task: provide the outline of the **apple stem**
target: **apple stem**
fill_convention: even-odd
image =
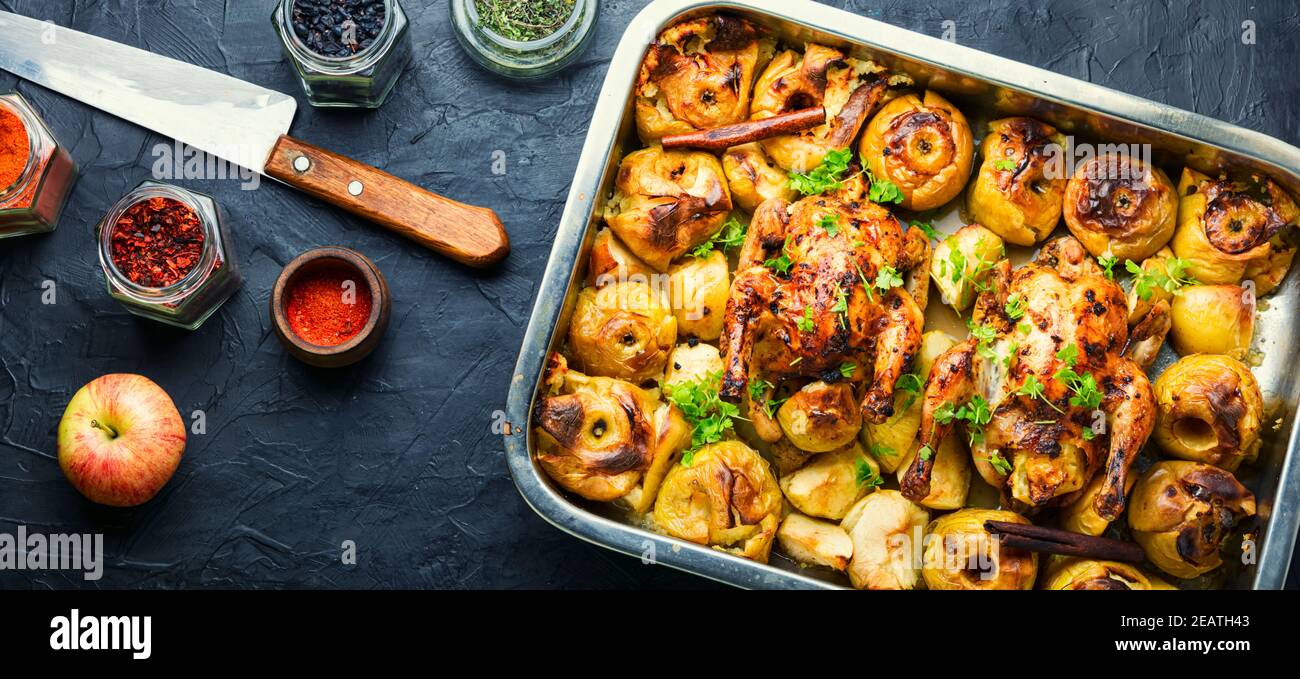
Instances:
[[[108,435],[111,440],[118,436],[118,432],[109,425],[101,424],[96,420],[92,420],[91,425],[96,428],[104,430]]]

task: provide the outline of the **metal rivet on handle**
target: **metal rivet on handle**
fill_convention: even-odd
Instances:
[[[311,168],[311,160],[306,155],[301,155],[294,159],[293,164],[295,170],[300,173],[305,172]]]
[[[362,182],[358,180],[354,180],[347,186],[349,193],[353,196],[360,196],[362,193],[364,188]]]

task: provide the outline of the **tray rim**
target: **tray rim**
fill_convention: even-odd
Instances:
[[[506,411],[512,430],[505,438],[507,464],[517,489],[529,507],[548,523],[591,544],[735,586],[749,588],[842,589],[839,585],[653,532],[589,512],[564,497],[543,478],[531,455],[531,411],[540,378],[569,288],[578,270],[577,260],[598,199],[606,164],[618,140],[617,131],[646,46],[662,29],[688,11],[739,9],[758,13],[987,82],[1016,89],[1032,89],[1038,97],[1270,163],[1300,179],[1300,149],[1259,132],[898,27],[845,10],[805,0],[654,0],[635,16],[624,31],[607,69],[511,380]],[[1300,497],[1300,407],[1296,409],[1286,444],[1267,530],[1258,554],[1252,589],[1281,589],[1285,583],[1300,522],[1295,506]]]

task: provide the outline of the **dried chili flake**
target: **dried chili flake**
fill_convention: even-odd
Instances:
[[[372,306],[371,292],[359,273],[340,266],[328,266],[305,272],[293,278],[287,291],[286,314],[291,330],[306,342],[320,346],[337,346],[356,336],[364,327],[370,318]]]
[[[162,288],[175,284],[187,276],[199,263],[206,237],[200,217],[193,208],[177,200],[166,197],[153,197],[138,202],[127,208],[114,224],[111,239],[111,253],[114,265],[129,280],[138,285],[149,288]]]

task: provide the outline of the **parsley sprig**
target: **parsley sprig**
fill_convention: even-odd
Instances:
[[[1000,451],[994,451],[987,459],[990,465],[1000,474],[1005,476],[1010,474],[1012,470],[1012,466],[1002,455]]]
[[[1056,354],[1056,358],[1064,363],[1066,367],[1059,369],[1052,377],[1064,383],[1073,393],[1069,400],[1070,405],[1087,409],[1095,409],[1101,404],[1102,396],[1095,379],[1090,373],[1079,373],[1074,370],[1079,356],[1078,347],[1074,344],[1070,344],[1061,348]]]
[[[690,251],[690,256],[697,258],[707,258],[714,249],[720,249],[724,251],[736,248],[743,244],[748,228],[732,215],[726,221],[718,232],[707,241]]]
[[[990,422],[992,413],[988,403],[982,396],[975,394],[964,405],[956,406],[950,402],[945,402],[935,409],[933,416],[936,422],[945,425],[955,421],[961,421],[965,423],[971,445],[976,445],[983,442],[983,427]]]
[[[801,332],[812,332],[816,326],[811,315],[811,306],[804,307],[804,315],[796,320],[796,325]]]
[[[876,178],[868,169],[866,173],[871,185],[868,190],[868,199],[879,204],[900,204],[904,201],[905,197],[897,185],[888,180]]]
[[[890,289],[900,287],[904,285],[904,281],[900,274],[894,267],[886,265],[880,268],[877,274],[874,285],[875,287],[883,292],[888,292]]]
[[[884,480],[865,458],[859,457],[855,462],[855,481],[859,487],[868,488],[878,487],[884,484]]]
[[[1027,310],[1026,300],[1018,293],[1013,292],[1008,297],[1004,306],[1004,310],[1007,317],[1012,320],[1019,320],[1024,316]]]
[[[915,220],[910,221],[910,225],[918,228],[931,240],[938,241],[944,238],[943,234],[939,233],[930,223]]]
[[[782,399],[765,398],[764,394],[767,390],[776,388],[772,383],[762,379],[752,378],[749,383],[749,393],[752,403],[761,406],[766,414],[769,418],[773,417],[775,412],[788,398]]]
[[[1106,252],[1097,258],[1098,263],[1102,268],[1105,276],[1110,280],[1114,280],[1114,268],[1118,262],[1118,258],[1109,252]]]
[[[964,281],[969,282],[976,292],[985,292],[990,288],[983,280],[984,274],[994,268],[997,258],[991,261],[982,256],[985,241],[982,237],[977,240],[975,244],[976,261],[973,270],[968,272],[968,261],[955,236],[949,236],[943,241],[949,248],[947,257],[939,262],[941,275],[948,277],[952,284],[961,285]]]
[[[1130,260],[1126,260],[1125,268],[1133,277],[1133,288],[1139,298],[1145,301],[1150,299],[1155,288],[1160,288],[1173,295],[1181,294],[1181,287],[1197,284],[1197,280],[1187,272],[1190,262],[1184,258],[1164,258],[1156,269],[1148,269]]]
[[[690,447],[684,452],[681,462],[683,466],[690,466],[695,452],[702,446],[721,441],[725,433],[733,429],[733,419],[741,419],[738,406],[720,399],[719,394],[722,372],[713,372],[697,381],[678,382],[668,386],[668,400],[679,408],[693,429]]]
[[[792,261],[788,255],[787,250],[790,240],[788,236],[783,243],[780,256],[776,258],[771,258],[764,261],[762,265],[770,269],[779,274],[785,275],[789,273],[793,265]]]
[[[836,301],[831,308],[832,313],[837,314],[842,328],[847,328],[848,304],[847,294],[836,281],[835,288]]]
[[[847,170],[852,160],[853,154],[851,148],[846,148],[828,152],[818,166],[807,172],[789,172],[788,177],[788,187],[806,196],[822,194],[827,191],[839,189],[842,185],[842,176]]]
[[[833,238],[839,234],[840,228],[838,216],[833,213],[827,213],[818,218],[816,225],[826,230],[829,236]]]
[[[1051,407],[1058,412],[1063,413],[1062,409],[1045,396],[1045,385],[1037,379],[1036,375],[1028,374],[1025,380],[1015,393],[1021,395],[1039,399]]]
[[[912,373],[903,373],[898,379],[895,384],[895,391],[909,394],[898,410],[900,415],[910,409],[922,392],[923,388],[923,380],[918,374]]]

